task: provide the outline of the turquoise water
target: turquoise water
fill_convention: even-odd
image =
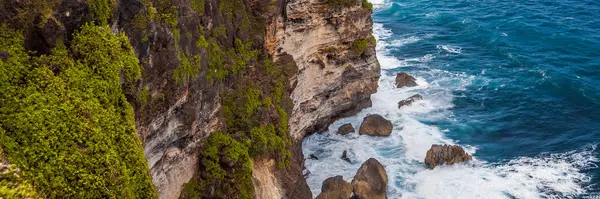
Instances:
[[[584,198],[590,196],[600,196],[600,170],[597,166],[600,149],[595,148],[600,142],[600,1],[585,0],[579,1],[440,1],[394,0],[374,2],[374,33],[378,41],[377,54],[383,70],[378,92],[372,96],[373,106],[352,117],[342,119],[329,126],[331,130],[305,138],[303,145],[304,155],[315,154],[320,160],[307,160],[306,167],[311,173],[307,180],[316,197],[324,178],[342,174],[348,182],[363,161],[371,157],[376,158],[385,165],[389,177],[388,198]],[[436,143],[459,144],[474,156],[475,160],[468,163],[427,170],[422,161],[429,146]],[[383,138],[356,135],[340,136],[334,133],[340,124],[351,123],[357,129],[365,114],[380,114],[394,122],[394,130],[391,136]],[[397,89],[393,85],[394,74],[401,71],[408,72],[417,78],[418,87]],[[397,108],[397,102],[414,94],[421,94],[425,99],[409,107]],[[349,165],[338,157],[347,149],[353,162]]]

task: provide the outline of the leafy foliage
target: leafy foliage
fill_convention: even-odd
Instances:
[[[356,56],[361,56],[365,51],[367,49],[370,47],[374,47],[376,43],[376,39],[371,35],[371,36],[355,40],[352,44],[352,49]]]
[[[133,110],[123,94],[132,86],[132,82],[140,77],[140,67],[127,38],[123,35],[113,35],[108,26],[97,26],[86,24],[74,37],[69,48],[59,42],[51,54],[38,57],[30,56],[23,46],[23,38],[20,33],[3,26],[0,31],[0,46],[0,51],[8,52],[10,56],[6,59],[0,59],[0,109],[0,128],[5,130],[0,136],[0,142],[8,160],[23,170],[25,179],[31,181],[40,194],[47,198],[156,198],[156,191],[151,182],[147,163],[143,155],[141,142],[136,135]]]
[[[169,25],[169,28],[174,29],[177,27],[178,23],[178,14],[177,7],[173,5],[171,1],[169,0],[156,0],[156,4],[158,15],[158,20]]]
[[[193,80],[200,71],[201,66],[200,59],[200,55],[197,54],[192,57],[190,57],[187,53],[181,52],[177,54],[179,54],[179,66],[174,70],[173,75],[174,80],[179,84],[187,85],[189,84],[191,80]]]
[[[101,25],[106,25],[108,22],[108,18],[109,20],[112,15],[112,8],[113,8],[115,4],[115,0],[87,0],[89,8],[91,12],[91,15],[92,19],[96,24]]]
[[[215,39],[211,38],[209,41],[209,45],[208,52],[209,61],[207,73],[206,77],[208,82],[212,82],[216,79],[220,81],[221,80],[228,76],[229,72],[228,71],[225,67],[225,62],[224,64],[226,54],[221,50],[221,48]]]
[[[373,4],[366,0],[362,0],[362,7],[366,9],[372,10],[373,8]]]
[[[190,1],[192,8],[197,14],[202,15],[204,14],[205,6],[205,1],[203,0],[190,0]]]
[[[243,43],[240,39],[236,38],[235,41],[235,49],[230,49],[228,53],[230,58],[232,62],[231,71],[236,74],[240,72],[244,69],[245,69],[248,64],[248,62],[252,60],[255,61],[258,53],[258,50],[251,50],[252,42],[250,41]]]
[[[7,199],[22,199],[20,198],[35,199],[40,198],[35,190],[32,185],[23,178],[22,173],[19,169],[11,165],[0,162],[0,197]],[[0,132],[2,132],[1,128]]]
[[[204,150],[200,157],[201,159],[201,169],[203,172],[200,179],[189,183],[184,186],[184,190],[180,198],[234,198],[247,199],[252,198],[253,189],[252,184],[252,170],[247,148],[229,135],[222,132],[213,132],[210,136],[204,143]]]

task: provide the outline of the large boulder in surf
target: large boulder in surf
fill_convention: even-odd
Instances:
[[[364,162],[358,170],[353,179],[352,184],[354,194],[357,199],[387,199],[386,191],[388,179],[387,178],[387,174],[383,166],[374,158],[371,158]]]
[[[395,82],[397,88],[408,87],[413,87],[419,85],[416,83],[416,79],[407,73],[403,72],[399,72],[401,73],[397,73],[396,77]]]
[[[423,98],[420,94],[416,94],[406,99],[399,102],[398,103],[398,108],[400,108],[404,106],[409,106],[416,101],[422,100]]]
[[[392,122],[377,114],[372,114],[374,115],[369,115],[364,118],[362,123],[359,129],[359,133],[360,135],[367,134],[365,135],[380,136],[387,136],[391,134],[392,130]]]
[[[355,130],[351,124],[349,123],[347,123],[343,125],[338,128],[338,132],[337,133],[341,135],[344,135],[355,132]]]
[[[432,147],[428,150],[424,161],[428,166],[432,169],[439,165],[452,165],[456,163],[467,161],[472,159],[471,155],[467,154],[461,146],[453,145],[432,145]]]
[[[315,198],[318,199],[346,199],[350,198],[353,189],[351,184],[345,181],[342,176],[334,176],[336,177],[331,177],[324,180],[321,189],[321,193]]]

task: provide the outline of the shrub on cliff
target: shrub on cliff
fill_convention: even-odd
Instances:
[[[362,0],[362,6],[363,8],[371,10],[373,8],[373,4],[366,0]]]
[[[252,184],[252,171],[250,159],[247,148],[229,135],[222,132],[213,132],[210,136],[204,143],[204,150],[200,157],[200,168],[202,172],[197,178],[184,186],[184,190],[180,198],[234,198],[247,199],[252,198],[253,189]]]
[[[370,37],[361,38],[356,40],[352,43],[352,49],[356,56],[361,56],[365,51],[366,50],[371,47],[374,47],[376,43],[376,39],[372,36],[368,36]]]
[[[126,99],[124,94],[140,76],[140,67],[127,38],[123,35],[113,35],[108,26],[84,25],[79,32],[75,33],[69,49],[59,41],[50,55],[32,56],[25,50],[22,34],[3,26],[0,30],[0,52],[5,52],[9,55],[0,61],[0,128],[5,130],[0,136],[0,143],[8,160],[23,171],[25,179],[32,182],[39,194],[47,198],[156,198],[156,191],[151,181],[146,160],[143,155],[141,143],[136,134],[133,109]]]

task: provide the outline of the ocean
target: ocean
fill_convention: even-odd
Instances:
[[[315,154],[319,160],[306,159],[306,169],[310,172],[307,181],[315,197],[319,194],[322,183],[326,178],[339,175],[350,181],[362,163],[372,157],[378,159],[385,167],[388,177],[387,198],[600,198],[600,151],[597,147],[600,142],[600,0],[463,1],[435,0],[371,0],[374,5],[374,35],[377,40],[377,56],[382,68],[378,91],[371,96],[374,105],[353,116],[341,119],[332,124],[327,132],[317,132],[303,140],[304,155]],[[470,162],[428,169],[423,162],[426,152],[432,144],[455,144],[461,146],[475,158]],[[344,136],[336,135],[337,127],[349,122],[357,129],[366,114],[380,114],[393,122],[394,130],[389,137],[360,136],[356,133]],[[407,72],[417,79],[418,86],[398,89],[393,84],[397,72]],[[408,107],[398,108],[397,102],[415,94],[421,94],[424,99]],[[339,157],[346,149],[353,163],[347,163]]]

